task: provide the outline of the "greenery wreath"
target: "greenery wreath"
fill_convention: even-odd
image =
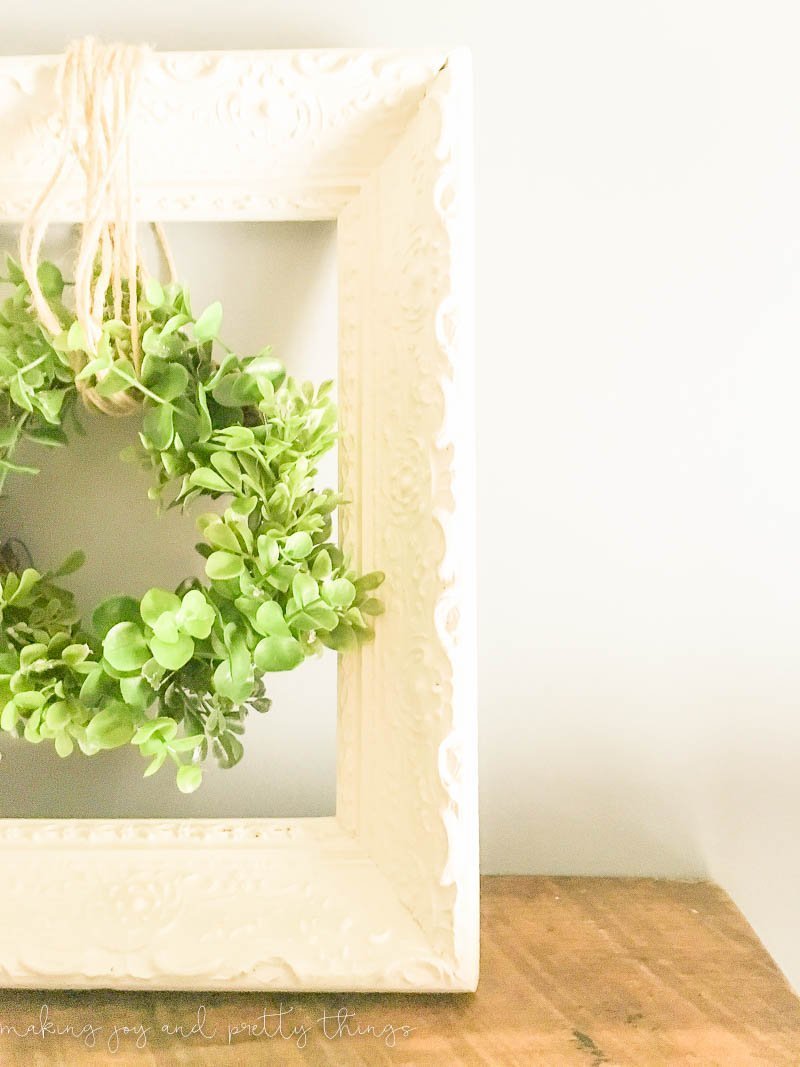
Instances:
[[[199,517],[207,584],[188,578],[173,591],[150,588],[141,599],[121,594],[99,604],[85,627],[78,618],[73,595],[57,582],[83,564],[84,553],[75,551],[58,568],[44,573],[22,564],[10,550],[0,557],[0,728],[33,743],[52,740],[60,757],[78,750],[88,756],[132,743],[149,762],[144,776],[153,775],[168,759],[177,766],[177,787],[188,794],[201,785],[203,761],[211,754],[226,768],[242,758],[246,714],[270,708],[264,685],[269,672],[291,670],[326,647],[342,652],[372,638],[371,618],[384,610],[372,593],[384,579],[382,573],[356,574],[341,549],[331,542],[332,517],[343,498],[331,489],[315,489],[316,462],[336,441],[336,413],[330,381],[316,387],[290,378],[269,348],[243,359],[219,340],[223,308],[215,302],[195,318],[185,286],[138,281],[131,300],[125,280],[121,299],[141,338],[141,360],[133,360],[131,326],[108,290],[99,340],[90,346],[75,315],[64,302],[65,281],[57,265],[43,261],[37,272],[39,287],[62,329],[57,334],[43,324],[21,267],[9,258],[7,283],[14,289],[0,308],[0,488],[8,474],[38,471],[14,462],[13,452],[24,439],[47,447],[67,444],[67,428],[80,430],[76,398],[88,394],[102,410],[104,398],[141,398],[142,423],[133,457],[156,474],[151,500],[184,507],[198,497],[226,498],[226,509]],[[224,354],[215,361],[215,344]]]

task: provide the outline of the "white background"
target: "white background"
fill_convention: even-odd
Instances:
[[[800,11],[789,2],[467,2],[460,0],[241,2],[56,3],[49,0],[5,12],[3,51],[58,52],[69,37],[89,32],[179,48],[465,43],[474,49],[477,100],[481,766],[484,870],[712,876],[730,891],[796,985],[800,984],[800,930],[796,905],[800,858],[800,636],[798,362],[800,347],[800,97],[797,58]]]

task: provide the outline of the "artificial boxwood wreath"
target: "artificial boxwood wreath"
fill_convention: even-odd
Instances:
[[[77,617],[73,595],[57,583],[83,563],[83,552],[74,552],[60,567],[45,573],[21,565],[9,551],[0,558],[0,727],[32,743],[52,741],[61,757],[78,750],[86,755],[133,744],[148,761],[146,777],[169,761],[177,767],[177,788],[190,793],[201,784],[203,760],[213,755],[224,768],[235,765],[244,754],[241,737],[247,712],[268,710],[266,679],[270,672],[291,670],[326,647],[343,652],[373,637],[370,618],[383,610],[373,593],[384,577],[378,572],[358,576],[331,538],[332,516],[342,499],[334,490],[313,488],[317,461],[336,441],[336,413],[330,381],[317,388],[291,379],[269,349],[244,358],[228,350],[219,339],[223,311],[217,302],[194,317],[185,286],[148,279],[107,288],[93,341],[64,299],[65,282],[57,265],[41,262],[33,278],[9,259],[6,282],[14,288],[0,309],[0,485],[9,473],[37,473],[14,462],[13,453],[23,440],[46,446],[66,445],[69,431],[78,428],[78,394],[100,409],[139,404],[142,424],[135,456],[156,475],[150,498],[178,507],[204,497],[225,502],[224,512],[203,514],[198,521],[207,582],[185,579],[174,592],[153,587],[140,599],[120,594],[98,605],[86,626]],[[103,268],[94,266],[95,286]]]

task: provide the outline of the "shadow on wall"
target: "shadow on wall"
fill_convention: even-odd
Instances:
[[[603,772],[598,767],[593,774],[584,766],[571,779],[562,775],[559,783],[540,780],[535,789],[526,793],[506,794],[501,812],[494,811],[494,820],[500,820],[504,829],[482,823],[482,869],[496,873],[519,874],[519,864],[505,861],[504,856],[527,856],[527,871],[549,875],[618,876],[642,866],[640,856],[650,857],[647,877],[696,878],[706,865],[695,821],[680,797],[673,806],[665,802],[664,791],[639,780],[597,781],[596,775]],[[637,805],[631,807],[629,797],[636,792]],[[676,835],[675,826],[683,824],[683,833]]]
[[[795,991],[800,991],[800,924],[798,920],[798,882],[800,878],[800,861],[797,850],[797,812],[800,801],[800,784],[797,773],[797,753],[800,740],[800,724],[795,716],[780,730],[780,736],[764,722],[759,730],[750,723],[748,734],[729,741],[718,753],[716,766],[705,788],[703,835],[706,852],[713,857],[710,876],[723,886],[748,919],[768,951],[774,955]],[[778,742],[782,746],[780,759],[771,754],[769,776],[759,770]],[[784,865],[781,879],[766,877],[778,856]]]

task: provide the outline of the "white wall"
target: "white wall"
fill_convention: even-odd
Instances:
[[[800,985],[800,941],[794,886],[800,872],[800,779],[795,770],[800,742],[800,490],[797,479],[800,324],[800,104],[796,56],[800,11],[792,2],[631,2],[481,3],[458,0],[252,2],[107,5],[96,0],[74,9],[47,0],[6,14],[3,50],[49,52],[82,32],[149,40],[165,48],[464,43],[474,48],[477,101],[481,746],[483,849],[486,870],[712,875],[731,891],[794,982]],[[520,547],[511,560],[502,556],[509,539]]]

